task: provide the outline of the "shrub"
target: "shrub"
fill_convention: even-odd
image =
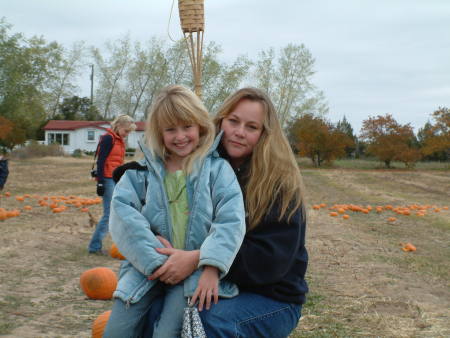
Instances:
[[[71,156],[77,158],[83,157],[82,156],[84,152],[80,149],[75,149],[72,154]]]
[[[11,152],[11,158],[22,159],[41,157],[50,156],[64,156],[65,154],[63,149],[61,145],[57,144],[45,145],[40,144],[33,140],[28,145],[21,148],[15,150]]]

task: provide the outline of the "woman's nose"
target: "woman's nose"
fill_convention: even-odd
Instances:
[[[245,136],[244,135],[244,127],[240,125],[241,126],[237,126],[235,130],[235,135],[241,137]]]

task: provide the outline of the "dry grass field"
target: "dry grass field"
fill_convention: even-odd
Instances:
[[[397,215],[387,209],[379,214],[374,211],[377,205],[405,206],[414,204],[435,207],[450,206],[450,174],[449,170],[402,171],[334,169],[304,169],[303,173],[308,207],[308,222],[307,245],[310,256],[308,279],[311,291],[298,328],[291,337],[450,337],[450,211],[442,209],[438,213],[429,208],[425,216],[416,216],[414,211],[410,216]],[[121,262],[108,257],[88,255],[86,248],[95,222],[101,215],[101,205],[89,206],[92,217],[71,206],[61,213],[53,214],[48,207],[40,207],[33,195],[95,197],[95,184],[89,179],[90,159],[48,157],[43,159],[34,159],[10,162],[10,176],[4,192],[11,191],[11,197],[0,197],[0,208],[9,209],[21,208],[21,215],[0,222],[0,335],[11,337],[89,337],[92,321],[111,306],[111,301],[97,301],[86,299],[79,286],[79,276],[84,270],[98,266],[105,266],[117,271]],[[369,213],[349,212],[350,218],[330,217],[328,208],[335,204],[354,204],[374,207]],[[400,243],[412,242],[418,249],[414,252],[403,252]],[[326,203],[327,207],[313,211],[312,204]],[[32,195],[23,202],[15,200],[15,196]],[[393,216],[398,218],[393,224],[386,219]],[[30,205],[32,210],[24,210],[24,205]]]

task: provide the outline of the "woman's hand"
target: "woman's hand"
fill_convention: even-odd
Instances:
[[[188,251],[176,249],[169,247],[164,248],[156,248],[157,253],[168,255],[169,257],[166,262],[147,278],[150,280],[154,280],[159,278],[161,282],[173,285],[177,284],[192,274],[197,269],[200,251],[198,250]],[[166,246],[160,238],[158,239]],[[164,239],[168,244],[168,242]]]
[[[201,312],[206,301],[206,309],[209,310],[210,308],[212,298],[216,305],[218,301],[218,290],[219,272],[216,267],[209,266],[205,266],[201,276],[197,287],[192,297],[191,301],[191,305],[195,304],[197,297],[199,302],[198,309]]]

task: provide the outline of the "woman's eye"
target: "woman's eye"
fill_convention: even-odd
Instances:
[[[229,118],[229,122],[233,123],[234,124],[239,122],[235,119],[231,118],[230,120]]]
[[[185,129],[189,129],[193,126],[191,125],[187,125],[186,124]]]

